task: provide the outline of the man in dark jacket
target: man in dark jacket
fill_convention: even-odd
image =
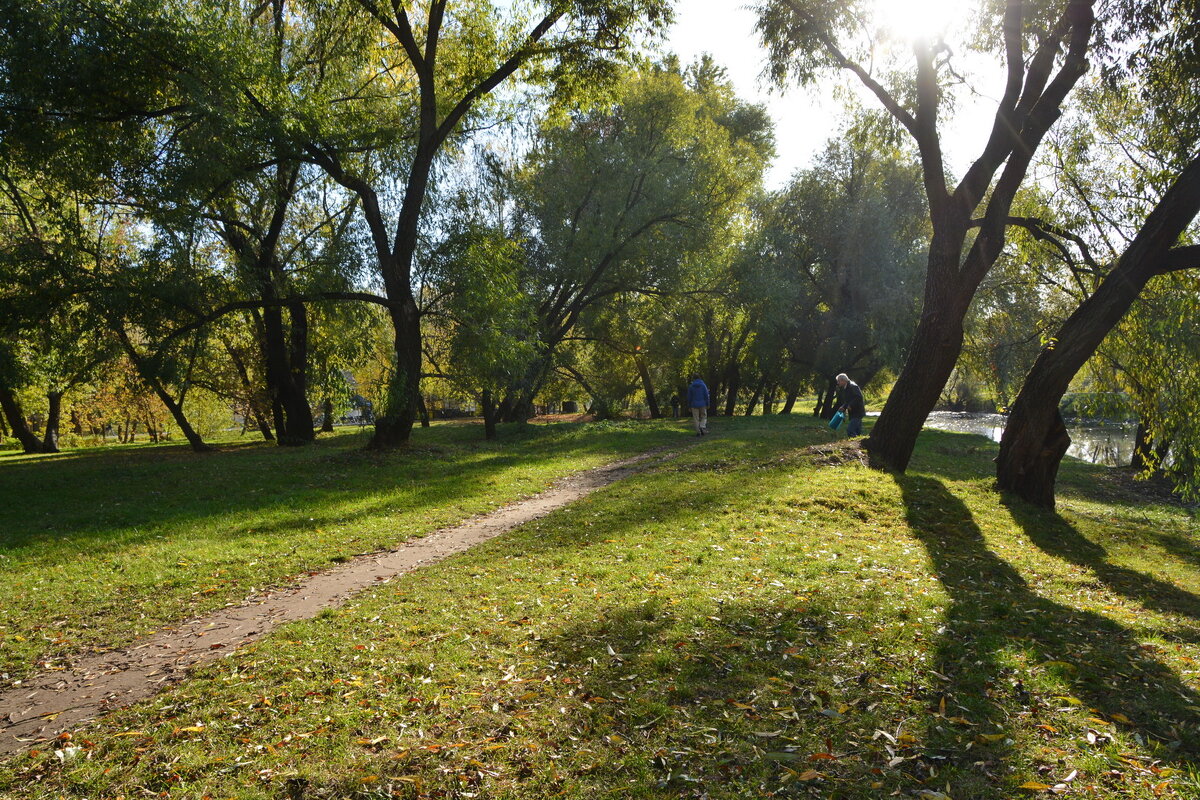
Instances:
[[[707,434],[707,410],[710,400],[708,387],[697,374],[688,388],[687,395],[688,405],[691,410],[696,429],[696,435],[701,436]]]
[[[850,437],[860,436],[862,432],[862,422],[865,415],[865,405],[862,391],[858,385],[849,379],[848,375],[841,373],[835,379],[838,386],[837,401],[839,410],[843,412],[849,419],[846,434]]]

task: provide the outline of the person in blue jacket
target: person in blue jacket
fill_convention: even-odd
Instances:
[[[707,410],[710,400],[708,387],[697,374],[689,385],[687,393],[688,404],[691,410],[696,429],[696,435],[701,436],[707,434]]]
[[[838,407],[849,419],[847,430],[847,437],[861,436],[862,432],[862,423],[865,416],[865,404],[862,389],[843,372],[835,378],[838,387],[837,398]]]

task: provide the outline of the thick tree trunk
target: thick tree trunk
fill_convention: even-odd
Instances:
[[[776,386],[772,385],[769,385],[764,392],[762,400],[762,413],[765,417],[773,412],[774,402],[774,397]]]
[[[497,439],[497,408],[491,390],[484,390],[482,393],[481,403],[484,419],[485,439],[489,441]]]
[[[421,365],[421,337],[419,313],[414,299],[410,295],[392,306],[391,317],[394,328],[394,345],[396,357],[396,369],[391,381],[384,413],[376,417],[374,434],[368,446],[373,449],[388,449],[404,445],[409,441],[412,429],[417,416],[417,400],[420,388]]]
[[[652,419],[660,419],[662,416],[647,366],[644,359],[640,356],[635,356],[634,358]]]
[[[287,417],[288,435],[293,442],[310,443],[315,439],[314,421],[307,395],[307,373],[309,328],[306,308],[303,303],[293,303],[288,306],[290,324],[287,369],[287,381],[284,387],[283,403]]]
[[[1065,448],[1059,449],[1059,404],[1072,379],[1137,298],[1150,278],[1165,271],[1200,266],[1200,248],[1171,249],[1200,211],[1200,157],[1196,158],[1179,174],[1148,217],[1112,271],[1101,282],[1094,293],[1075,310],[1036,359],[1010,411],[997,460],[997,485],[1001,490],[1010,491],[1032,503],[1048,508],[1054,508],[1054,479]]]
[[[947,277],[942,280],[932,280],[933,291],[927,293],[924,312],[910,346],[904,366],[879,418],[865,443],[872,467],[899,472],[906,470],[920,432],[929,413],[935,406],[961,352],[964,338],[963,320],[975,290],[974,284],[954,285],[963,283]]]
[[[45,452],[43,443],[31,430],[25,417],[24,412],[14,392],[8,387],[0,384],[0,405],[11,429],[13,435],[20,443],[25,453],[32,454]]]
[[[85,432],[84,431],[82,421],[76,408],[72,408],[70,417],[71,421],[72,431],[76,436],[83,436]]]
[[[48,409],[45,429],[43,437],[43,451],[49,453],[59,453],[59,435],[61,419],[61,410],[62,392],[47,392]]]

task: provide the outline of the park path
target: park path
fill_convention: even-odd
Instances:
[[[685,448],[660,447],[637,456],[565,477],[543,492],[490,513],[403,543],[393,550],[364,554],[328,571],[303,576],[294,584],[253,595],[241,604],[186,621],[122,649],[83,657],[68,670],[39,673],[18,687],[0,693],[0,756],[7,756],[70,731],[110,711],[143,700],[184,679],[188,669],[221,658],[265,636],[280,624],[314,617],[324,609],[339,606],[363,590],[458,553],[580,499],[594,491],[655,464],[675,457]]]

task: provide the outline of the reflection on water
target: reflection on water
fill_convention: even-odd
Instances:
[[[1068,423],[1068,430],[1072,443],[1067,454],[1079,459],[1108,466],[1127,466],[1131,463],[1134,446],[1136,427],[1134,423],[1123,424],[1119,423],[1076,425]],[[999,443],[1007,417],[997,414],[934,411],[928,415],[925,423],[926,427],[949,431],[982,434]]]

